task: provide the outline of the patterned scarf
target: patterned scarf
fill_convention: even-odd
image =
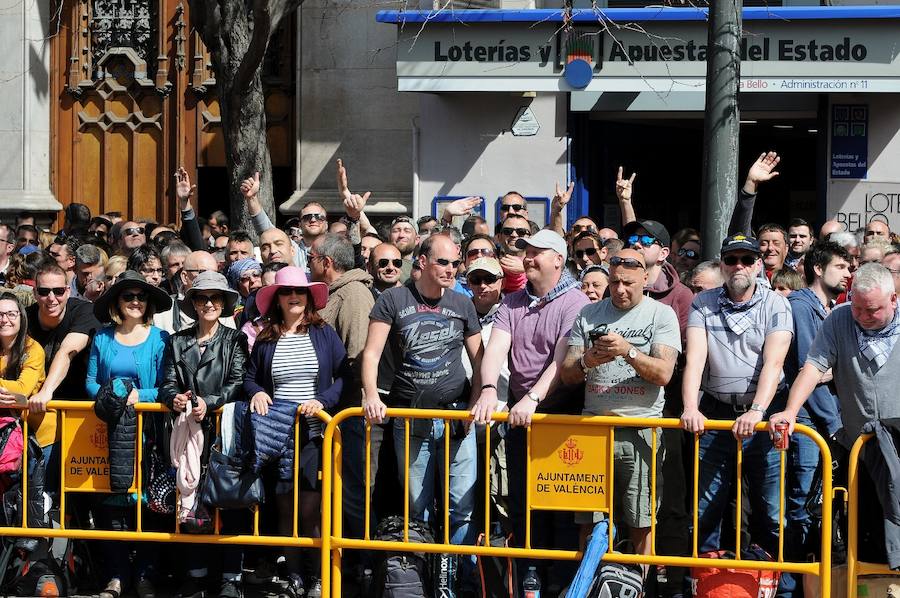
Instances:
[[[750,312],[752,308],[762,300],[762,291],[761,286],[757,284],[752,297],[749,300],[742,303],[735,303],[729,298],[725,285],[719,291],[718,302],[727,326],[735,335],[741,335],[749,329],[753,324],[753,318]]]
[[[870,362],[874,363],[876,372],[886,363],[898,339],[898,327],[900,327],[900,312],[895,311],[893,320],[886,326],[879,330],[866,330],[856,325],[857,338],[859,350]]]
[[[573,288],[580,288],[580,283],[569,273],[567,269],[563,269],[561,276],[556,286],[548,293],[543,297],[538,297],[533,294],[533,288],[530,282],[527,283],[525,289],[530,301],[528,308],[542,307]]]

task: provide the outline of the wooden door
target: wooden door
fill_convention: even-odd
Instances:
[[[217,102],[215,80],[206,48],[191,29],[189,6],[180,0],[76,0],[61,5],[59,34],[52,38],[51,93],[57,102],[51,121],[52,186],[60,203],[80,202],[89,206],[93,214],[118,211],[125,217],[168,223],[178,220],[172,178],[177,167],[183,165],[196,182],[199,168],[220,168],[224,179],[225,157]],[[266,62],[267,110],[270,115],[269,133],[274,167],[294,168],[294,101],[294,25],[292,19],[285,27],[282,42],[272,45]],[[201,186],[198,201],[215,205]]]

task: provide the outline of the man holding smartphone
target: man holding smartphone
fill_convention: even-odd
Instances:
[[[648,277],[643,255],[635,249],[624,249],[610,260],[609,298],[582,308],[573,325],[567,353],[560,372],[562,383],[569,384],[586,383],[584,415],[662,418],[664,402],[664,386],[670,381],[681,346],[681,336],[677,316],[672,308],[642,293]],[[615,487],[621,498],[621,520],[629,527],[636,554],[650,554],[650,530],[658,505],[651,504],[652,429],[616,428],[615,433]],[[582,547],[595,522],[605,515],[601,513],[578,513],[575,520],[581,524]],[[657,451],[656,496],[658,504],[662,496],[663,484],[661,468],[663,461],[661,436],[657,432]]]

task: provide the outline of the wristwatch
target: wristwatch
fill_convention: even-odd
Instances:
[[[765,412],[765,408],[758,404],[754,403],[749,407],[748,411],[752,411],[757,412],[764,414]]]
[[[536,403],[540,403],[541,399],[540,398],[537,394],[532,391],[528,391],[525,396],[532,400]]]
[[[629,350],[626,356],[630,359],[635,359],[637,356],[638,352],[636,348],[632,346]]]

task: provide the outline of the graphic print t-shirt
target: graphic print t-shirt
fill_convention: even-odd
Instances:
[[[582,309],[573,326],[568,346],[590,347],[589,332],[604,323],[609,331],[620,335],[640,352],[649,355],[653,344],[665,345],[681,352],[680,330],[676,314],[671,307],[645,296],[637,306],[629,310],[621,310],[615,307],[610,299],[589,305]],[[615,415],[629,417],[661,417],[665,401],[663,387],[651,383],[638,376],[634,368],[621,356],[612,361],[589,370],[586,376],[585,401],[585,413],[596,415]]]
[[[397,369],[391,392],[391,402],[397,405],[430,408],[455,402],[460,399],[467,378],[462,364],[461,353],[464,349],[464,339],[480,332],[480,323],[472,301],[460,294],[448,289],[444,293],[437,305],[432,305],[421,297],[413,283],[404,286],[390,289],[379,296],[369,318],[392,325],[389,340],[390,350],[394,353]]]

